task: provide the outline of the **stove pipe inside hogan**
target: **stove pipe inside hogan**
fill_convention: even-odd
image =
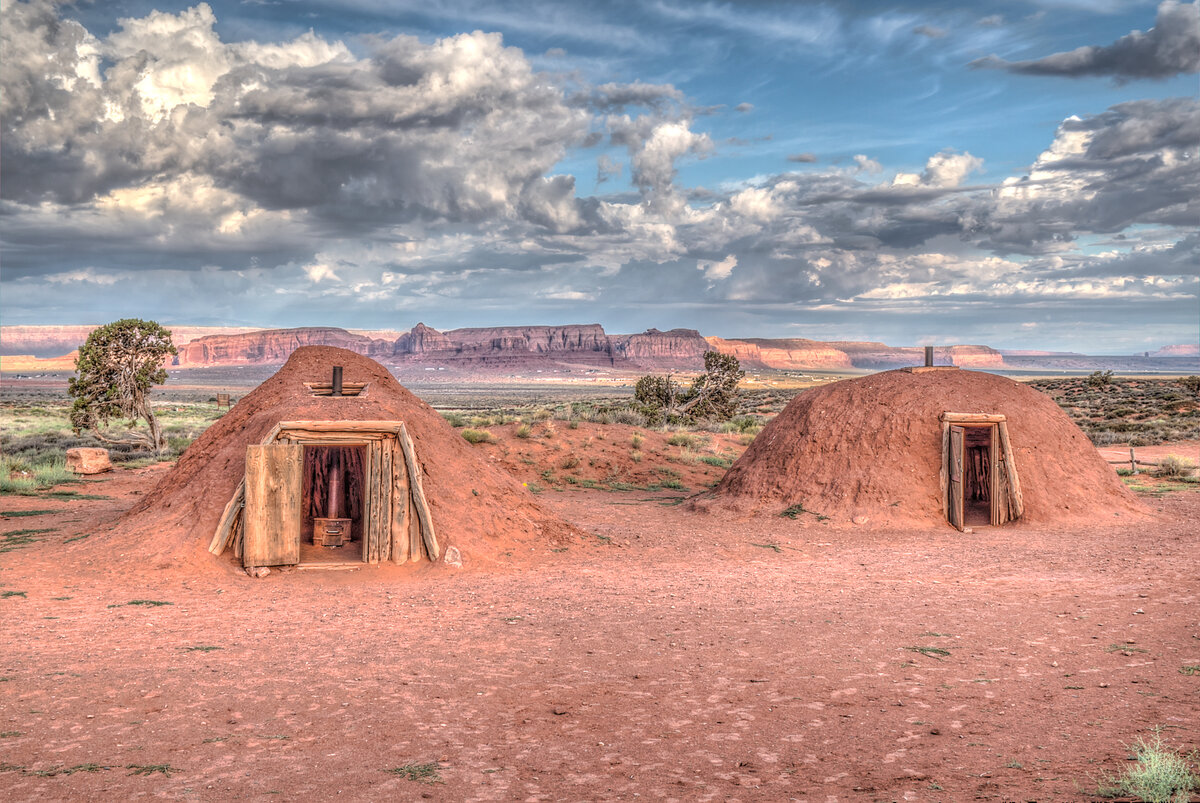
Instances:
[[[343,469],[341,460],[339,456],[337,463],[333,466],[329,476],[328,483],[329,487],[327,509],[327,518],[334,519],[340,518],[340,507]]]

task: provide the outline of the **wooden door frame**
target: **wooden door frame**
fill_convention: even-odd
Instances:
[[[303,446],[366,446],[368,454],[364,464],[363,562],[372,564],[387,560],[396,562],[438,560],[440,551],[429,507],[424,494],[420,466],[416,458],[415,447],[403,423],[398,421],[334,420],[330,421],[283,421],[275,425],[260,442],[264,445],[281,441]],[[237,557],[242,557],[242,526],[246,484],[244,476],[223,512],[209,548],[213,554],[220,555],[226,548],[233,547]]]
[[[940,479],[944,516],[949,523],[951,513],[950,461],[951,427],[975,428],[986,427],[990,429],[989,458],[989,522],[997,526],[1023,513],[1023,506],[1020,502],[1020,492],[1006,426],[1006,417],[1002,414],[943,412],[940,417],[943,429],[942,464]],[[1006,494],[1000,491],[1006,482],[1010,487]],[[965,521],[965,503],[961,511]],[[1009,515],[1010,509],[1015,509],[1015,515]],[[963,447],[964,453],[966,440],[964,432]],[[965,453],[960,459],[965,459]]]

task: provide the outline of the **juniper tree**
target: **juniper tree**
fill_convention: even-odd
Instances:
[[[149,403],[149,392],[152,386],[166,382],[165,359],[178,353],[171,340],[171,333],[156,322],[137,319],[123,319],[98,328],[89,334],[76,359],[76,376],[69,379],[68,392],[75,400],[69,415],[73,431],[91,430],[100,440],[110,443],[147,443],[160,455],[166,448],[165,438]],[[113,419],[126,418],[131,427],[144,418],[149,428],[149,435],[134,433],[128,438],[118,440],[107,437],[101,429]]]
[[[727,421],[736,414],[739,402],[738,385],[744,374],[736,357],[713,351],[704,354],[705,371],[694,379],[691,387],[685,390],[670,376],[647,375],[640,378],[635,386],[635,399],[651,423],[693,423],[700,420]]]

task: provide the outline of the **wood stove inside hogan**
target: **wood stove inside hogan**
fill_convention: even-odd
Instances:
[[[335,549],[354,542],[356,529],[361,533],[363,489],[363,446],[311,446],[304,449],[304,517],[312,521],[312,544]]]

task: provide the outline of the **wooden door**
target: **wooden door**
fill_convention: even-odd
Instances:
[[[988,453],[989,475],[989,498],[990,520],[991,525],[996,526],[1004,524],[1007,520],[1007,498],[1002,493],[1002,479],[1004,468],[1000,459],[1001,455],[996,425],[989,425],[988,430],[989,438]]]
[[[249,567],[299,564],[302,514],[303,446],[289,442],[247,446],[245,469],[245,492],[243,565]]]
[[[950,523],[960,531],[964,529],[964,454],[965,432],[963,426],[951,426],[948,460],[949,473],[948,494],[948,516]]]

